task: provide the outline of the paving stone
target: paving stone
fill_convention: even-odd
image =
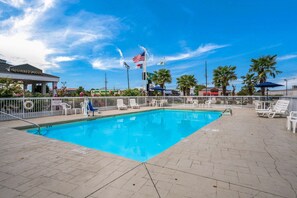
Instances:
[[[30,179],[20,176],[13,176],[15,177],[10,177],[2,181],[1,180],[1,185],[5,186],[9,188],[16,188],[16,187],[25,183],[29,181]]]
[[[3,172],[0,172],[0,182],[8,178],[14,176]]]
[[[236,191],[229,190],[225,189],[217,189],[217,197],[221,197],[224,198],[222,197],[231,198],[236,198],[240,197],[238,192]]]
[[[259,178],[257,176],[249,174],[238,173],[239,181],[239,183],[244,184],[246,184],[252,186],[258,186],[260,183]]]
[[[7,198],[12,198],[16,197],[20,195],[20,192],[19,192],[15,190],[14,190],[4,187],[5,188],[0,188],[0,197]]]
[[[150,160],[147,166],[162,197],[265,197],[296,197],[291,185],[297,192],[297,169],[296,164],[297,136],[286,131],[285,126],[286,119],[267,119],[257,117],[252,109],[234,109],[233,117],[224,116],[203,128],[198,132],[191,135],[154,158]],[[18,121],[9,122],[1,122],[0,132],[0,197],[18,196],[23,197],[84,197],[95,191],[90,197],[155,197],[157,194],[143,165],[121,177],[119,177],[140,163],[106,153],[63,142],[57,141],[15,130],[9,127],[24,125]],[[37,118],[31,120],[38,123],[81,118],[77,116],[56,116],[44,118]],[[112,115],[120,111],[107,111],[104,115]]]
[[[40,191],[32,196],[32,198],[44,198],[50,196],[52,194],[57,194],[52,192],[51,192],[47,190],[41,189]]]
[[[61,181],[48,178],[47,181],[46,181],[39,186],[39,187],[52,192],[56,192],[57,193],[66,195],[78,187],[77,185],[72,184],[64,182],[61,182]]]

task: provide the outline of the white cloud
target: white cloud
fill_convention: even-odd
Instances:
[[[76,60],[78,58],[75,56],[59,56],[52,59],[52,60],[56,62],[64,62]]]
[[[196,50],[187,52],[188,53],[184,53],[173,56],[166,56],[166,60],[169,61],[175,61],[187,59],[199,56],[208,52],[214,51],[214,50],[222,48],[229,46],[230,45],[219,45],[210,43],[208,44],[202,45],[197,48]]]
[[[20,7],[25,4],[24,0],[0,0],[0,2],[5,3],[3,4],[7,4],[13,7],[19,8]]]
[[[287,55],[281,56],[277,58],[277,60],[282,61],[283,60],[287,60],[297,58],[297,54],[289,54]]]
[[[212,52],[216,49],[223,48],[228,46],[230,45],[228,45],[206,44],[202,45],[195,50],[184,54],[180,54],[176,56],[165,56],[165,61],[167,62],[172,61],[172,62],[196,57],[203,55],[207,53]],[[118,48],[116,48],[120,55],[120,59],[111,58],[109,57],[93,59],[93,60],[89,62],[91,63],[94,69],[105,70],[119,69],[122,68],[123,56],[122,51]],[[158,65],[156,61],[164,60],[164,57],[159,57],[155,56],[151,53],[150,52],[147,58],[147,67]],[[193,66],[197,66],[197,62],[194,63],[185,65],[184,65],[173,67],[171,68],[175,70],[182,70],[193,67]],[[132,60],[133,57],[125,57],[125,62],[129,64],[131,69],[135,69],[136,65]],[[148,49],[141,46],[138,46],[143,50],[148,51]]]
[[[15,34],[13,35],[0,35],[0,52],[2,56],[3,59],[5,59],[13,64],[19,64],[28,63],[34,65],[43,69],[47,69],[51,67],[52,66],[56,67],[55,63],[51,65],[51,64],[46,58],[49,54],[53,53],[53,50],[47,47],[42,41],[38,40],[31,40],[27,39],[25,35],[19,34]]]
[[[46,45],[46,43],[39,39],[32,39],[32,32],[36,23],[38,19],[42,17],[45,12],[53,6],[54,2],[51,0],[44,1],[36,1],[34,6],[31,7],[24,3],[24,1],[6,1],[7,4],[14,6],[19,8],[24,5],[23,9],[25,14],[15,17],[11,17],[3,21],[1,21],[0,26],[2,27],[2,31],[0,31],[0,53],[2,57],[13,64],[17,64],[28,63],[36,66],[42,69],[47,69],[53,67],[57,67],[57,65],[48,61],[47,58],[48,55],[54,53],[55,51]]]
[[[99,59],[101,58],[97,58],[95,59],[90,62],[93,68],[95,69],[102,70],[106,70],[119,69],[124,68],[120,63],[119,65],[120,60],[119,59],[111,58],[112,59],[105,58]]]
[[[123,65],[124,63],[124,57],[121,49],[117,48],[116,49],[118,52],[120,56],[121,57],[119,61],[120,61],[120,65]]]
[[[285,85],[286,83],[285,84],[285,79],[287,79],[287,85],[288,89],[292,88],[292,85],[297,85],[297,75],[294,75],[286,77],[281,80],[280,80],[275,83]]]
[[[60,67],[57,63],[83,58],[84,59],[93,54],[89,54],[90,50],[95,52],[101,49],[100,46],[104,46],[105,43],[114,38],[118,30],[121,26],[119,21],[116,17],[105,15],[98,15],[83,11],[71,16],[65,16],[59,7],[56,7],[56,0],[34,0],[25,2],[21,0],[0,0],[9,6],[18,8],[22,14],[11,16],[4,20],[0,21],[0,52],[1,58],[5,59],[12,64],[28,63],[45,70]],[[91,49],[96,45],[96,49]],[[83,45],[93,43],[90,45]]]

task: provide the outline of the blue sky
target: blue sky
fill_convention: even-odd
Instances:
[[[130,83],[132,87],[142,87],[141,70],[136,68],[131,59],[142,51],[140,46],[145,47],[149,52],[148,67],[149,72],[163,68],[170,69],[174,81],[167,87],[176,89],[176,78],[184,74],[193,74],[201,85],[205,83],[204,70],[204,62],[208,61],[208,80],[212,82],[212,70],[221,65],[236,65],[238,77],[245,75],[249,68],[251,58],[257,58],[264,55],[278,55],[277,68],[284,72],[275,79],[268,79],[274,82],[284,84],[283,78],[292,78],[288,85],[297,84],[297,59],[297,0],[276,0],[264,1],[254,0],[246,1],[230,0],[226,1],[212,0],[170,0],[162,0],[158,1],[140,0],[136,1],[128,0],[123,1],[115,0],[70,0],[66,1],[56,0],[0,0],[0,58],[5,59],[12,64],[29,63],[42,69],[51,74],[60,76],[61,81],[66,81],[68,87],[100,88],[104,87],[104,74],[107,73],[108,83],[108,88],[127,88],[126,71],[121,62],[120,49],[126,62],[131,66],[130,77]],[[155,65],[164,58],[168,61],[165,67]],[[239,91],[241,80],[233,81]]]

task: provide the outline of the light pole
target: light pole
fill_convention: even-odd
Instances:
[[[286,97],[288,93],[287,92],[288,92],[287,87],[287,83],[288,79],[284,79],[284,80],[286,84],[285,86],[286,86]]]
[[[126,66],[127,72],[127,79],[128,85],[128,89],[130,89],[129,75],[129,71],[130,67],[125,61],[124,63],[125,68]]]
[[[208,82],[207,69],[207,61],[205,61],[205,72],[206,86],[206,90],[205,88],[206,92],[206,98],[208,96],[208,92],[207,94],[208,90]]]

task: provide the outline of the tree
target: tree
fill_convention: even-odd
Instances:
[[[246,86],[242,86],[241,89],[237,94],[238,96],[242,96],[249,95],[248,91],[248,87]]]
[[[222,87],[222,92],[224,96],[228,95],[226,94],[227,86],[229,86],[229,81],[236,80],[237,78],[236,73],[235,75],[236,66],[219,66],[218,68],[213,71],[213,83],[218,87]]]
[[[203,90],[203,89],[207,87],[204,85],[195,85],[195,87],[194,91],[195,95],[199,95],[199,91]]]
[[[123,91],[122,96],[141,96],[141,91],[139,89],[135,88],[133,89],[128,89],[124,90],[124,93]]]
[[[80,85],[76,91],[75,90],[76,94],[75,92],[76,96],[79,96],[81,92],[85,93],[85,89],[81,86]]]
[[[232,96],[235,96],[236,86],[234,85],[232,85]]]
[[[194,75],[182,75],[181,77],[177,78],[177,81],[178,87],[176,87],[182,91],[184,96],[189,95],[190,95],[190,89],[193,87],[197,84],[197,80],[195,79]]]
[[[18,83],[10,79],[4,78],[0,78],[0,97],[11,97],[17,95],[15,94],[20,94],[22,93],[22,89]]]
[[[254,87],[257,82],[257,78],[256,78],[254,73],[247,73],[246,76],[241,76],[242,80],[243,78],[243,83],[241,83],[245,85],[246,92],[247,90],[247,95],[251,95],[250,96],[254,94],[255,88],[256,87]]]
[[[155,84],[160,86],[163,90],[164,87],[166,82],[167,83],[171,83],[172,82],[172,78],[170,72],[170,70],[165,69],[161,69],[157,71],[154,71],[154,75],[152,75],[152,80]],[[163,91],[162,89],[162,94],[163,96]]]
[[[253,59],[251,60],[252,64],[250,67],[249,71],[251,72],[255,72],[257,74],[256,79],[257,79],[257,83],[262,83],[266,82],[266,81],[269,76],[273,78],[277,77],[275,76],[281,73],[281,71],[276,70],[276,59],[277,55],[272,55],[274,56],[268,55],[267,56],[263,56],[257,59]],[[261,88],[261,94],[264,95],[265,95],[265,87]]]

